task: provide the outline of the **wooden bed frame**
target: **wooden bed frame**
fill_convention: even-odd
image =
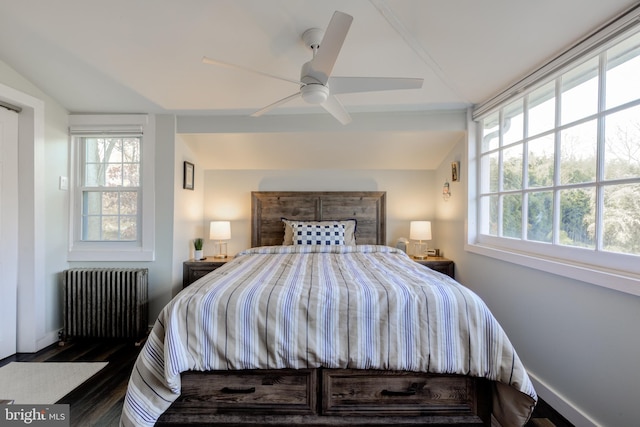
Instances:
[[[370,426],[391,425],[395,426],[444,425],[486,426],[491,424],[492,384],[487,380],[455,375],[443,375],[398,371],[378,371],[317,368],[304,370],[271,370],[186,372],[182,374],[182,394],[158,420],[157,426],[196,425],[244,426],[248,425],[265,426]],[[356,240],[358,244],[386,244],[386,192],[252,192],[252,247],[282,244],[284,233],[282,219],[303,220],[334,220],[357,219]]]
[[[357,244],[386,244],[386,192],[252,192],[251,247],[278,245],[283,244],[284,230],[282,219],[299,220],[344,220],[353,219],[357,220],[356,235]]]

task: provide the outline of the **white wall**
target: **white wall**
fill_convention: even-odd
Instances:
[[[409,237],[409,221],[413,219],[432,219],[434,215],[434,206],[431,202],[430,194],[435,184],[433,171],[421,170],[343,170],[317,169],[313,170],[285,169],[276,170],[206,170],[204,180],[205,193],[204,200],[204,227],[212,220],[231,220],[232,239],[228,244],[228,253],[235,253],[250,246],[251,241],[250,230],[251,201],[250,195],[252,191],[387,191],[387,242],[393,246],[399,237]],[[207,232],[205,243],[205,254],[212,254],[214,249]]]
[[[467,186],[466,142],[461,140],[453,149],[435,173],[439,180],[448,175],[450,161],[462,160],[461,171],[463,182],[451,186],[453,195],[448,203],[435,196],[437,228],[434,232],[444,248],[445,254],[456,262],[456,278],[481,296],[488,305],[507,333],[528,370],[541,397],[577,426],[630,426],[638,424],[638,394],[640,390],[640,335],[636,332],[640,321],[640,297],[634,296],[464,251]]]
[[[46,268],[46,284],[45,288],[46,300],[45,332],[49,333],[58,331],[63,322],[60,308],[63,300],[62,287],[60,283],[60,272],[67,267],[66,259],[68,230],[67,226],[69,215],[69,190],[61,190],[59,184],[60,176],[69,177],[68,166],[68,147],[67,112],[59,106],[55,108],[47,108],[45,131],[45,157],[47,164],[44,170],[44,193],[46,210],[45,221],[46,244],[44,257]]]
[[[175,162],[175,117],[171,115],[157,115],[156,119],[155,174],[155,199],[156,203],[155,212],[155,258],[154,262],[133,263],[134,265],[145,268],[149,268],[149,322],[153,323],[159,312],[173,296],[173,288],[178,284],[173,274],[174,238],[174,195],[176,191],[174,166]]]
[[[182,274],[183,262],[193,257],[193,238],[208,236],[208,227],[205,231],[203,220],[204,172],[199,161],[199,156],[180,134],[176,136],[174,171],[175,169],[174,184],[175,194],[173,207],[174,211],[173,260],[174,278],[172,291],[174,295],[182,289]],[[183,189],[183,170],[185,161],[195,164],[194,177],[194,190]]]
[[[31,239],[23,238],[20,243],[20,265],[31,264],[35,266],[29,276],[24,275],[20,278],[19,305],[21,312],[26,305],[32,314],[32,318],[20,321],[18,347],[18,351],[33,351],[56,341],[57,332],[61,325],[61,292],[59,272],[66,268],[66,232],[68,220],[68,192],[58,189],[58,176],[67,176],[68,160],[67,111],[51,98],[36,87],[5,63],[0,60],[0,83],[18,94],[16,98],[34,100],[27,102],[36,105],[42,104],[44,117],[34,119],[31,126],[44,126],[41,136],[36,133],[36,141],[29,142],[30,147],[20,146],[20,165],[30,164],[32,169],[36,164],[36,170],[27,173],[26,179],[20,178],[21,201],[27,206],[35,207],[35,211],[21,214],[21,228],[28,227],[38,232],[33,239],[38,249],[29,248]],[[20,115],[23,121],[31,121],[34,111],[26,107]],[[9,90],[3,90],[0,97],[16,104],[15,100],[6,97]],[[33,192],[34,185],[37,190],[37,195]],[[32,117],[25,120],[25,116]]]

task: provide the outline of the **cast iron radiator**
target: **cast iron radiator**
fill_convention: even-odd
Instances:
[[[148,326],[148,269],[106,268],[76,268],[63,271],[64,303],[64,329],[62,335],[63,340],[69,337],[123,338],[137,339],[144,336]]]

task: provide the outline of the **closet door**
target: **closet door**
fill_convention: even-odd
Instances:
[[[0,107],[0,326],[0,359],[7,357],[16,353],[17,320],[18,252],[18,123],[18,113],[4,108]]]

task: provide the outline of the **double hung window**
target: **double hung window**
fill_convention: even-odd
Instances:
[[[153,170],[153,131],[147,116],[72,116],[70,129],[72,140],[73,163],[72,174],[70,260],[120,260],[143,261],[153,259],[153,174],[148,172]]]
[[[129,242],[138,240],[140,216],[141,183],[140,179],[141,167],[141,150],[142,135],[122,135],[120,136],[90,136],[76,137],[83,162],[83,168],[79,176],[80,184],[78,190],[81,200],[82,211],[81,220],[81,241]]]

